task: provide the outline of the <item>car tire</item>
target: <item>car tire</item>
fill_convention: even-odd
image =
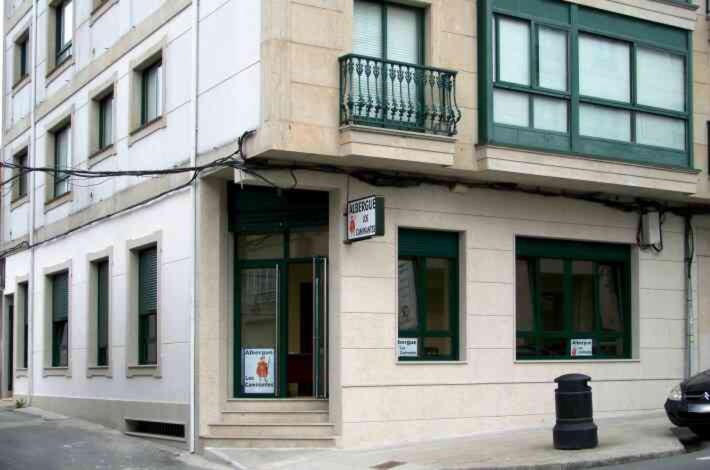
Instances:
[[[710,440],[710,426],[690,426],[690,430],[700,438],[703,440]]]

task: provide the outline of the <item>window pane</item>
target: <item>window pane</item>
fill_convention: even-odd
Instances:
[[[73,27],[73,21],[72,0],[65,2],[62,8],[62,45],[65,45],[72,41]]]
[[[329,240],[329,234],[327,226],[318,230],[300,231],[294,232],[293,230],[289,235],[289,258],[309,258],[319,256],[328,256]]]
[[[641,113],[636,113],[636,126],[637,142],[641,144],[670,148],[678,150],[684,150],[686,137],[685,121],[656,115]]]
[[[624,341],[620,338],[616,338],[618,339],[604,340],[600,341],[598,353],[608,356],[623,356],[626,354],[624,350]]]
[[[623,321],[623,313],[621,309],[620,296],[620,277],[621,273],[619,267],[613,265],[603,264],[599,266],[599,299],[601,315],[601,324],[603,331],[623,332],[624,328]]]
[[[436,358],[442,356],[448,357],[452,355],[452,342],[451,338],[433,338],[429,337],[424,339],[423,354],[425,358]]]
[[[532,358],[536,357],[540,354],[537,349],[536,343],[534,338],[522,337],[518,337],[516,340],[516,359],[527,358]]]
[[[155,65],[146,70],[144,78],[145,82],[145,86],[144,90],[145,110],[144,123],[152,121],[160,115],[160,83],[161,65]]]
[[[427,323],[426,327],[428,331],[448,331],[450,328],[450,317],[451,307],[450,303],[451,285],[450,273],[451,271],[451,261],[447,259],[429,258],[426,260],[427,284]]]
[[[529,96],[523,93],[513,92],[497,89],[494,92],[494,122],[501,124],[506,124],[524,127],[529,127]]]
[[[544,331],[560,331],[564,329],[564,262],[561,260],[547,259],[540,259],[540,296],[542,320],[542,326]]]
[[[569,352],[567,349],[567,340],[563,339],[543,339],[542,343],[542,347],[540,353],[543,356],[569,356]]]
[[[382,59],[383,51],[382,17],[381,6],[375,3],[364,1],[355,1],[354,6],[353,43],[353,53]]]
[[[103,148],[112,144],[113,142],[113,127],[112,123],[113,107],[113,95],[104,98],[101,102],[100,119],[101,130],[100,128],[100,147]]]
[[[685,111],[685,66],[683,58],[670,53],[639,47],[636,58],[637,78],[637,100],[639,104],[679,111]]]
[[[606,139],[630,142],[631,138],[631,119],[630,112],[606,107],[586,104],[580,105],[580,134],[584,136],[594,137]]]
[[[398,326],[399,330],[414,330],[418,328],[418,299],[416,285],[416,269],[414,260],[400,259],[398,265],[398,304],[399,308],[398,317]]]
[[[57,158],[56,157],[55,166],[63,169],[69,167],[69,129],[71,129],[67,127],[57,132],[55,139],[56,150],[55,150]]]
[[[628,44],[594,36],[579,34],[579,66],[580,94],[612,100],[630,102],[630,49]]]
[[[539,129],[566,133],[568,129],[567,101],[539,96],[533,97],[534,113],[534,128]]]
[[[504,17],[499,17],[499,48],[498,52],[499,70],[498,80],[525,85],[530,85],[530,26],[528,22],[516,20]]]
[[[284,236],[281,232],[276,234],[243,234],[238,236],[238,257],[242,260],[273,259],[280,259],[284,257]]]
[[[387,6],[387,59],[390,60],[415,64],[420,63],[420,35],[418,30],[419,16],[416,10],[391,4]]]
[[[158,290],[157,257],[157,247],[152,247],[140,251],[138,260],[139,278],[139,290],[138,294],[139,310],[139,315],[148,315],[157,312]]]
[[[530,261],[526,259],[516,259],[516,329],[519,331],[530,331],[534,328],[533,292],[534,264]]]
[[[567,91],[567,82],[568,70],[567,60],[568,56],[567,47],[567,33],[559,30],[544,27],[540,27],[538,31],[539,71],[539,75],[538,79],[540,87],[563,91]]]
[[[574,325],[575,331],[582,332],[592,331],[594,327],[594,263],[589,261],[573,261],[572,266],[573,297],[572,302]]]

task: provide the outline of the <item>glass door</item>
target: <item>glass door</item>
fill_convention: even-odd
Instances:
[[[248,267],[242,267],[238,270],[237,291],[237,307],[239,311],[236,324],[239,341],[237,376],[239,387],[238,394],[242,396],[257,397],[275,397],[279,395],[279,350],[280,324],[279,320],[280,298],[280,263],[253,263]]]

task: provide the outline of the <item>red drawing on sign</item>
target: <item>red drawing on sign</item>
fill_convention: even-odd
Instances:
[[[354,216],[351,216],[350,221],[349,227],[349,231],[352,235],[355,231],[356,227],[355,220]]]
[[[256,374],[261,381],[266,381],[269,374],[269,365],[264,356],[261,357],[257,364],[256,370]]]

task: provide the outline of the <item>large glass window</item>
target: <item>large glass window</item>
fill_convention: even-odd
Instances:
[[[53,275],[50,279],[51,283],[52,331],[52,350],[51,363],[52,367],[68,367],[69,341],[69,303],[68,298],[69,294],[68,275],[68,271]]]
[[[138,292],[139,312],[138,333],[139,365],[152,365],[157,364],[157,327],[158,285],[157,262],[157,247],[153,246],[142,250],[138,254]]]
[[[483,0],[482,5],[490,8],[490,16],[480,22],[482,51],[493,51],[481,65],[489,69],[481,72],[491,77],[486,106],[481,107],[481,141],[638,162],[687,167],[690,162],[688,64],[691,59],[689,32],[568,3],[545,0],[533,2],[512,2],[501,0]]]
[[[398,289],[398,356],[400,360],[457,360],[459,356],[458,319],[458,234],[449,232],[436,232],[402,229],[399,234]]]
[[[630,318],[629,293],[630,279],[629,246],[609,244],[523,238],[517,238],[516,283],[516,301],[517,359],[572,359],[625,358],[630,357]]]

